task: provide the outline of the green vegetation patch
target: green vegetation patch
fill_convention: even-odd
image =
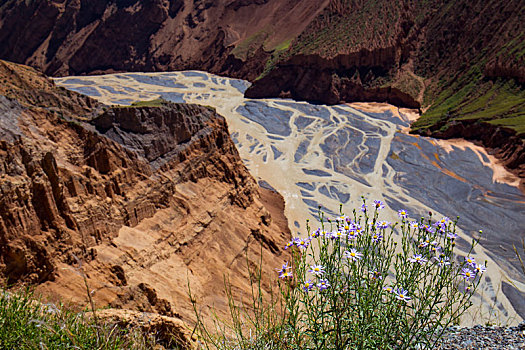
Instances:
[[[232,51],[232,53],[235,57],[244,61],[254,53],[258,48],[262,46],[264,42],[269,36],[267,29],[264,29],[260,31],[247,38],[238,44]]]
[[[0,349],[144,349],[153,347],[137,330],[120,328],[112,324],[97,322],[91,317],[87,317],[85,312],[75,312],[60,305],[44,304],[28,290],[10,293],[0,288]]]
[[[157,99],[146,101],[139,101],[132,103],[130,107],[160,107],[164,105],[169,104],[170,103],[162,98],[157,98]]]
[[[422,83],[408,72],[403,72],[398,79],[393,82],[392,84],[388,83],[383,86],[385,87],[392,86],[409,95],[415,98],[417,98],[419,94],[425,87]]]
[[[494,125],[508,127],[515,130],[517,134],[525,134],[525,90],[512,79],[498,79],[494,81],[483,78],[479,69],[473,68],[469,73],[447,86],[443,83],[437,89],[441,91],[428,110],[412,126],[414,130],[419,131],[427,129],[436,129],[437,125],[442,124],[446,125],[455,120],[476,120],[488,122]]]

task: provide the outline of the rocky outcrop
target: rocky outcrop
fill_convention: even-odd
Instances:
[[[197,139],[206,139],[202,143],[205,148],[212,145],[219,147],[225,146],[227,136],[225,120],[221,118],[212,118],[215,114],[214,110],[203,108],[198,109],[193,106],[184,104],[171,104],[167,103],[159,107],[124,108],[112,108],[91,121],[96,128],[98,132],[115,141],[144,158],[157,168],[171,160],[175,155],[180,159],[186,158],[188,153],[195,144]],[[229,143],[230,149],[224,151],[235,154],[235,148]],[[205,153],[212,150],[204,149]]]
[[[273,273],[272,268],[278,265],[277,256],[284,254],[281,248],[290,235],[283,213],[284,204],[279,195],[260,189],[243,164],[229,134],[225,120],[212,109],[200,106],[165,103],[161,107],[113,108],[84,121],[56,113],[58,99],[45,100],[49,107],[45,109],[0,96],[0,279],[3,284],[34,283],[43,295],[59,297],[84,307],[86,301],[85,282],[89,285],[97,306],[110,305],[114,307],[156,313],[189,321],[194,317],[188,294],[188,286],[192,287],[192,294],[208,307],[214,304],[219,313],[225,313],[227,308],[223,291],[224,274],[232,274],[231,283],[237,291],[249,291],[246,262],[253,266],[263,258],[265,262],[265,282]],[[91,100],[93,107],[88,114],[102,109]],[[18,76],[3,76],[6,82]],[[61,95],[61,90],[55,88],[51,93]],[[15,95],[25,96],[22,90]]]
[[[57,88],[55,84],[42,73],[30,67],[20,65],[5,61],[0,60],[0,77],[2,77],[2,84],[0,84],[0,94],[8,99],[17,103],[26,108],[45,110],[63,118],[69,118],[73,117],[84,120],[89,119],[94,115],[101,112],[102,106],[94,100],[61,88]],[[7,109],[3,111],[7,114]],[[7,105],[3,103],[4,108]]]
[[[129,328],[134,329],[139,329],[145,334],[154,334],[156,339],[157,344],[164,346],[165,348],[188,349],[199,349],[196,339],[192,339],[192,335],[186,324],[177,318],[164,316],[153,313],[147,313],[130,310],[112,309],[105,309],[96,312],[96,316],[101,320],[110,324],[115,324],[125,329]]]
[[[387,102],[398,106],[412,108],[419,108],[420,104],[414,97],[392,86],[382,87],[366,87],[371,81],[387,71],[391,70],[398,60],[395,49],[383,49],[376,52],[363,49],[359,53],[348,55],[339,55],[333,58],[326,58],[316,55],[298,55],[283,63],[263,77],[254,82],[245,93],[246,97],[259,98],[279,97],[318,102],[326,104],[337,104],[349,102]]]

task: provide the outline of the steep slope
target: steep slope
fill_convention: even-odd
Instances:
[[[493,79],[499,78],[514,79],[519,83],[523,83],[523,46],[525,42],[523,22],[525,8],[521,1],[509,1],[503,7],[499,1],[459,1],[433,0],[418,2],[408,0],[396,2],[354,0],[350,1],[332,0],[329,5],[311,22],[291,44],[288,50],[268,61],[263,76],[253,85],[249,94],[264,94],[265,87],[275,90],[273,85],[280,73],[296,69],[295,81],[288,79],[280,79],[287,84],[281,91],[292,88],[290,92],[300,98],[310,99],[302,87],[309,74],[320,73],[335,80],[332,86],[321,79],[318,85],[325,87],[320,91],[330,95],[330,88],[341,95],[338,102],[345,101],[346,89],[354,86],[338,86],[337,80],[345,79],[365,89],[390,88],[403,92],[423,106],[430,106],[447,85],[472,73],[468,70],[476,70],[486,78]],[[318,100],[332,103],[335,99],[321,95]],[[462,81],[451,93],[457,92],[467,81]],[[360,99],[359,94],[349,92],[350,98]],[[444,104],[438,103],[435,107],[442,108]]]
[[[283,214],[283,199],[277,194],[260,188],[244,166],[229,135],[225,120],[212,109],[195,105],[163,103],[158,107],[114,108],[96,114],[97,102],[54,87],[53,83],[29,68],[2,62],[1,79],[12,84],[18,79],[24,82],[16,92],[11,89],[12,98],[0,95],[0,281],[9,284],[26,282],[38,285],[37,290],[48,296],[60,297],[82,306],[86,305],[84,277],[98,305],[152,312],[192,320],[193,313],[188,296],[188,284],[203,306],[215,305],[221,314],[226,313],[227,305],[223,292],[223,274],[229,275],[235,291],[249,292],[246,263],[253,267],[262,258],[265,263],[264,280],[280,262],[281,248],[289,237],[287,222]],[[62,109],[59,102],[71,95],[70,108]],[[30,103],[34,97],[47,107],[36,107]],[[76,114],[79,109],[85,111],[84,122]],[[39,96],[37,86],[49,93]],[[36,87],[30,95],[28,87]]]
[[[37,1],[9,0],[0,6],[0,57],[11,61],[28,64],[39,68],[49,75],[73,75],[84,73],[122,71],[160,71],[190,69],[198,68],[226,74],[255,78],[261,73],[264,60],[269,56],[268,52],[298,35],[301,31],[328,1],[264,0],[222,0],[218,1],[202,0],[149,0],[105,1],[99,0]],[[243,64],[247,57],[252,58],[249,64]]]

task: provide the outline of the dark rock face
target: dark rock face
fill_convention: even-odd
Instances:
[[[177,13],[182,5],[180,1],[174,1],[170,6],[164,1],[157,0],[139,1],[120,1],[114,2],[78,0],[58,3],[50,1],[26,2],[21,1],[7,2],[2,9],[2,27],[5,31],[0,37],[0,42],[4,43],[1,56],[13,61],[24,62],[32,55],[34,65],[47,64],[46,72],[65,69],[72,73],[92,70],[123,69],[123,65],[128,65],[127,69],[132,70],[134,63],[145,56],[150,46],[150,36],[155,33],[169,16]],[[25,28],[15,33],[8,33],[7,28]],[[64,48],[73,46],[76,48],[72,52],[64,53]],[[125,62],[117,62],[116,57],[128,57]],[[67,68],[63,67],[64,54],[67,58]],[[46,48],[42,51],[41,46],[47,39]],[[83,44],[79,47],[75,40],[80,40]],[[99,25],[102,20],[105,26]]]
[[[15,0],[0,6],[0,57],[15,62],[29,64],[42,70],[48,75],[75,75],[83,73],[126,71],[159,71],[193,69],[198,68],[219,73],[247,77],[253,79],[261,73],[269,54],[262,49],[265,40],[274,46],[296,35],[328,2],[284,0],[264,0],[220,1],[200,0],[196,1],[180,0],[141,0],[111,1],[93,0],[53,1],[49,0],[30,2]],[[244,65],[245,59],[239,59],[232,51],[238,43],[245,42],[262,31],[267,35],[254,44],[255,53],[251,53],[248,65]]]
[[[368,72],[367,77],[384,74],[386,67],[394,64],[389,60],[376,60],[381,56],[375,56],[367,51],[362,57],[358,54],[339,56],[333,59],[324,59],[318,56],[295,56],[289,61],[281,64],[274,70],[257,81],[246,91],[245,96],[251,98],[258,98],[279,97],[318,102],[326,104],[336,104],[359,101],[364,102],[387,102],[401,107],[420,108],[420,103],[414,97],[394,87],[371,87],[367,88],[365,82],[361,80],[352,79],[360,69]]]

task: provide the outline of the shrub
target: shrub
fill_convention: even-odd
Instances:
[[[479,284],[486,266],[476,262],[470,255],[478,240],[473,240],[468,254],[465,258],[455,254],[456,222],[446,218],[436,221],[431,216],[415,221],[409,220],[406,210],[399,210],[400,222],[393,224],[379,219],[380,213],[384,206],[380,200],[368,205],[363,198],[363,205],[349,216],[343,214],[330,220],[320,213],[320,227],[315,230],[307,229],[307,237],[296,237],[285,247],[292,250],[292,261],[284,263],[279,272],[280,298],[272,298],[263,306],[259,279],[254,282],[259,288],[252,296],[259,303],[248,306],[232,303],[233,295],[228,292],[234,322],[218,326],[219,334],[212,335],[200,321],[198,328],[207,346],[226,349],[396,349],[431,348],[449,325],[458,323],[460,317],[471,305],[470,299]]]

